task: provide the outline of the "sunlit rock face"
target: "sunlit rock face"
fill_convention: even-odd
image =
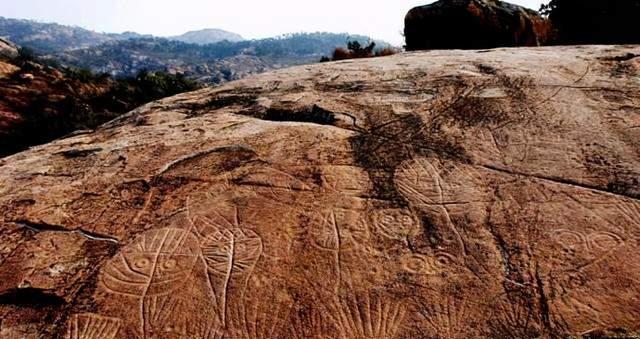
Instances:
[[[84,132],[0,160],[0,338],[524,338],[559,337],[617,329],[630,333],[640,330],[640,88],[640,48],[595,46],[477,51],[437,51],[292,68],[150,103],[92,132]]]
[[[9,41],[0,37],[0,58],[13,58],[18,56],[18,48],[16,45]]]
[[[535,11],[505,2],[493,0],[441,0],[431,4],[414,8],[407,13],[405,20],[405,29],[406,49],[411,50],[444,49],[476,49],[502,47],[539,46],[547,41],[550,31],[550,24]]]

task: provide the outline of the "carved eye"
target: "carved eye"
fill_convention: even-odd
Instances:
[[[150,265],[150,261],[146,258],[139,258],[141,259],[137,259],[134,263],[134,267],[138,269],[142,269],[146,268]]]
[[[394,216],[390,215],[384,215],[381,221],[386,224],[390,224],[394,222],[395,218]]]
[[[163,268],[167,270],[173,269],[177,267],[177,261],[174,259],[169,259],[165,261],[164,262],[162,265]]]

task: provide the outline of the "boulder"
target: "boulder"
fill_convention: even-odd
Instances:
[[[0,37],[0,57],[9,58],[14,58],[18,56],[18,47],[14,44],[11,42]]]
[[[617,331],[616,336],[634,337],[640,329],[640,91],[637,66],[639,48],[598,46],[413,53],[291,68],[150,103],[93,131],[84,131],[0,160],[0,338],[556,338]]]
[[[432,4],[413,8],[405,17],[406,50],[449,49],[482,49],[499,47],[538,46],[545,42],[549,33],[550,23],[535,11],[505,2],[494,0],[441,0]]]

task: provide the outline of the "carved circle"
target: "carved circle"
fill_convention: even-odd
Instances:
[[[404,270],[410,273],[415,274],[434,274],[431,261],[429,257],[424,255],[416,254],[410,254],[412,255],[407,255],[401,258],[401,263]]]
[[[162,264],[162,268],[166,270],[170,270],[175,268],[179,265],[177,265],[177,261],[174,259],[166,259]]]
[[[598,232],[589,235],[588,240],[591,248],[601,251],[608,251],[617,247],[622,244],[623,240],[618,236],[612,233],[606,232]]]
[[[376,210],[373,214],[373,221],[376,228],[382,235],[391,239],[402,240],[409,236],[416,234],[419,230],[419,223],[416,217],[408,211],[400,209],[386,209],[384,210]]]
[[[558,243],[563,246],[566,251],[573,251],[581,247],[586,246],[587,242],[586,238],[581,234],[577,232],[568,230],[557,230],[553,232],[553,239]]]
[[[135,268],[140,269],[144,269],[148,267],[151,263],[149,259],[145,258],[139,258],[135,260],[134,264]]]
[[[456,258],[452,255],[448,253],[442,252],[438,252],[433,259],[433,263],[435,268],[439,270],[442,270],[449,269],[454,265],[456,264]]]

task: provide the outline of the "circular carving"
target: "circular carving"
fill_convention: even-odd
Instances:
[[[387,209],[385,210],[378,210],[373,212],[373,220],[377,230],[383,235],[391,239],[401,240],[405,239],[409,236],[414,235],[419,231],[419,221],[408,211],[400,209]]]
[[[434,273],[431,261],[429,257],[424,255],[416,254],[411,254],[401,258],[401,263],[404,270],[410,273],[415,274],[432,274]]]
[[[438,252],[433,259],[433,263],[435,268],[439,270],[442,270],[449,269],[454,265],[457,263],[456,258],[452,255],[448,253],[442,252]]]
[[[622,239],[618,236],[612,233],[606,232],[598,232],[591,234],[588,238],[590,247],[596,250],[603,251],[608,251],[613,249],[617,247],[623,243]]]

